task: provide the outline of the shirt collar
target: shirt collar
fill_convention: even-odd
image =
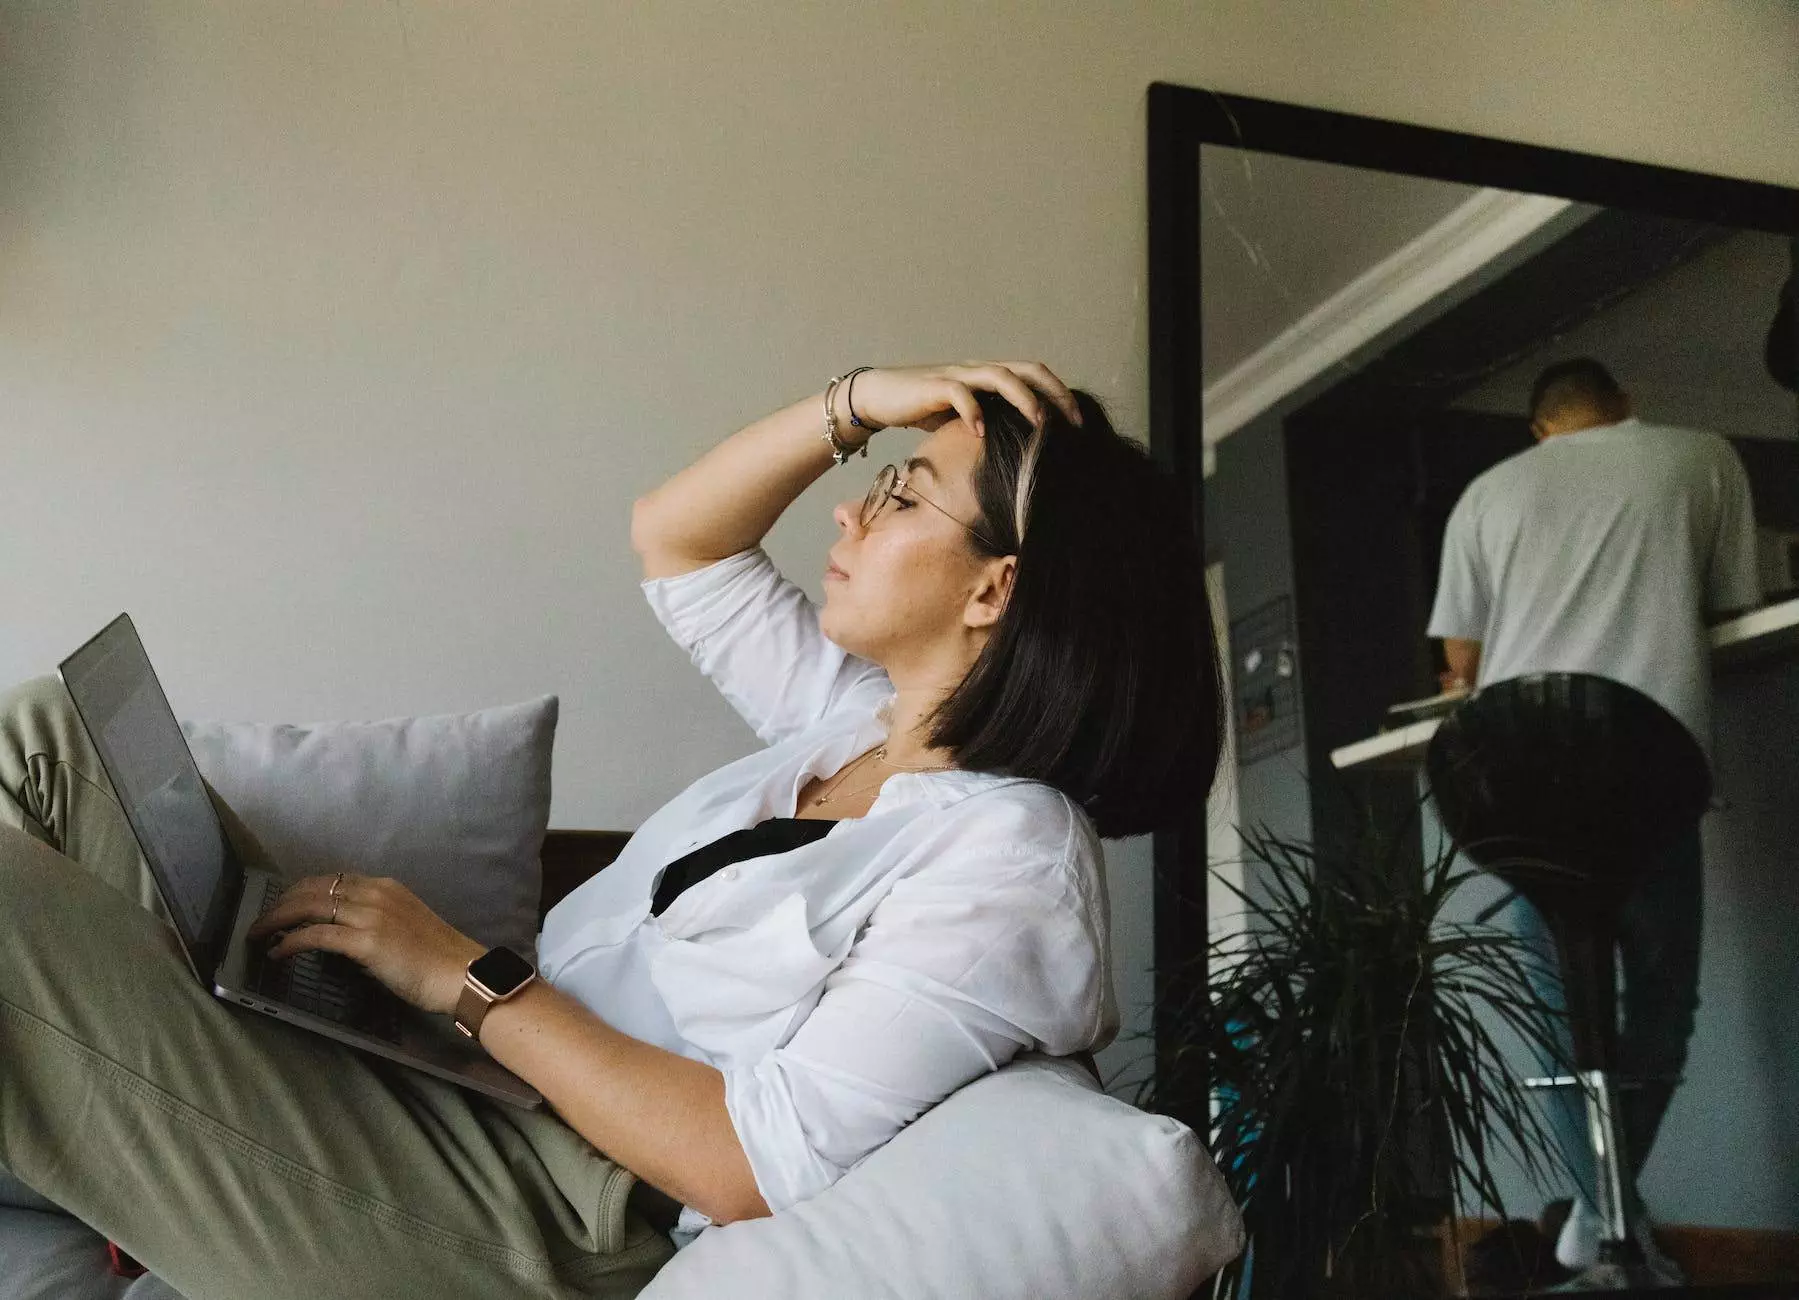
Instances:
[[[898,773],[884,784],[875,806],[870,811],[886,811],[904,807],[916,802],[928,802],[937,807],[948,807],[971,795],[1002,785],[1016,783],[1026,778],[957,769],[914,773]]]
[[[941,769],[916,773],[899,772],[883,784],[870,813],[898,810],[914,803],[927,802],[937,807],[948,807],[975,793],[1027,779],[961,769]],[[867,726],[856,730],[858,747],[881,743],[887,734],[892,702],[897,696],[890,696],[874,712]]]
[[[1607,437],[1616,434],[1632,432],[1641,426],[1639,418],[1633,415],[1622,420],[1607,424],[1588,427],[1560,437],[1547,440],[1551,444],[1564,440],[1589,440]]]

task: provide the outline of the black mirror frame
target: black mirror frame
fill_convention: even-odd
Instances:
[[[1189,493],[1195,530],[1204,538],[1204,434],[1202,416],[1200,237],[1200,146],[1211,144],[1567,199],[1786,235],[1795,240],[1795,263],[1799,266],[1799,189],[1717,176],[1164,83],[1153,83],[1148,90],[1147,123],[1149,376],[1149,449]],[[1153,836],[1156,1070],[1161,1079],[1174,1078],[1170,1016],[1190,998],[1205,995],[1206,913],[1206,809],[1201,800],[1182,825]],[[1160,1092],[1160,1107],[1204,1133],[1210,1112],[1207,1091],[1196,1083],[1182,1095]]]

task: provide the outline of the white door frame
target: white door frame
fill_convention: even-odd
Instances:
[[[1233,684],[1234,675],[1229,640],[1229,617],[1222,561],[1207,565],[1206,586],[1213,613],[1216,647],[1221,670],[1222,749],[1217,774],[1207,800],[1207,923],[1209,941],[1229,940],[1243,933],[1242,903],[1232,889],[1242,890],[1244,881],[1239,814],[1239,796]]]

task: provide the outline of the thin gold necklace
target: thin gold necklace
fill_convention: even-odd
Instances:
[[[918,772],[944,769],[947,764],[930,764],[915,766],[904,765],[891,762],[887,757],[888,751],[886,746],[882,745],[873,751],[877,760],[898,771],[911,772]]]
[[[885,763],[894,770],[913,773],[943,769],[946,765],[940,764],[917,766],[900,765],[887,761],[887,746],[883,745],[865,752],[838,774],[824,792],[814,798],[813,806],[820,806],[832,802],[840,796],[848,797],[874,789],[884,783],[887,778],[883,776],[874,782],[862,785],[848,791],[842,791],[840,787],[853,771],[862,765],[872,756],[878,763]]]

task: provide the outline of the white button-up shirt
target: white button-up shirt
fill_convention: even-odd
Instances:
[[[818,1193],[948,1093],[1030,1049],[1062,1055],[1104,1047],[1117,1030],[1100,844],[1089,820],[1068,798],[1043,783],[960,770],[890,776],[867,814],[794,851],[752,859],[689,887],[657,918],[648,910],[663,869],[696,847],[769,818],[793,816],[800,789],[883,740],[891,685],[880,668],[847,654],[820,632],[816,607],[756,549],[682,576],[643,583],[649,602],[670,633],[756,731],[766,747],[700,779],[644,822],[615,863],[579,888],[547,915],[540,941],[542,974],[619,1030],[717,1068],[725,1075],[727,1109],[764,1199],[775,1212]]]

